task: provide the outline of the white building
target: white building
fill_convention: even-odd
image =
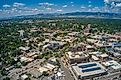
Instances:
[[[106,72],[105,66],[104,68],[100,63],[96,62],[88,62],[90,63],[85,63],[77,64],[72,66],[72,75],[73,73],[75,77],[76,75],[76,80],[95,80],[95,78],[97,78],[107,74],[107,70]]]
[[[21,76],[21,80],[25,80],[28,79],[28,76],[25,74]]]
[[[121,65],[117,62],[113,60],[110,60],[112,61],[103,62],[103,64],[106,68],[107,72],[108,70],[108,75],[105,76],[100,79],[103,80],[117,80],[121,79]]]

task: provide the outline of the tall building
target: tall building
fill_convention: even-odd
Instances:
[[[24,36],[24,30],[19,30],[21,31],[17,31],[21,34],[19,36],[23,38]]]

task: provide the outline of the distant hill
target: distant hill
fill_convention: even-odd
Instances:
[[[60,17],[88,17],[101,18],[114,18],[121,19],[121,14],[117,13],[110,13],[96,12],[72,12],[70,13],[65,13],[61,14],[57,13],[49,13],[51,14],[47,13],[49,14],[43,14],[45,13],[41,14],[32,15],[22,16],[17,16],[17,18],[47,18]]]
[[[70,17],[68,16],[72,17],[70,16],[75,17],[98,17],[102,18],[100,17],[107,18],[121,18],[121,14],[117,13],[110,13],[96,12],[74,12],[70,13],[61,14],[62,16],[66,16]]]
[[[36,18],[50,18],[63,17],[78,17],[91,18],[103,18],[116,19],[121,19],[121,13],[112,13],[98,12],[73,12],[69,13],[65,13],[61,14],[57,13],[50,13],[46,14],[44,13],[32,15],[28,15],[18,16],[7,18],[10,19],[23,19]]]

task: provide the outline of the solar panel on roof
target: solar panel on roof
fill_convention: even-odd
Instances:
[[[102,68],[99,67],[94,68],[86,69],[82,70],[82,72],[87,72],[99,70]]]
[[[96,66],[98,65],[95,63],[93,63],[91,64],[80,65],[79,68],[86,68]]]

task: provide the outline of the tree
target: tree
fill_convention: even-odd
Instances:
[[[22,62],[22,64],[21,62],[22,66],[26,66],[27,64],[27,62]]]
[[[37,57],[37,59],[42,59],[43,57],[42,53],[41,55],[40,53]]]
[[[48,72],[44,71],[43,74],[44,76],[48,76],[49,75]]]
[[[7,77],[2,80],[11,80],[9,79],[11,78]]]
[[[7,73],[5,69],[6,68],[2,68],[0,71],[1,75],[4,75],[2,76],[7,75]]]

